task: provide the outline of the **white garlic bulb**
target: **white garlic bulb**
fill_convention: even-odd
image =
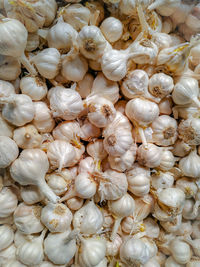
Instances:
[[[33,100],[40,100],[44,98],[46,96],[47,92],[47,87],[44,81],[38,77],[32,77],[26,76],[28,77],[23,77],[20,81],[20,87],[22,94],[25,94],[29,96]]]
[[[58,196],[63,194],[67,191],[68,187],[68,181],[65,180],[65,176],[63,171],[59,172],[54,172],[48,175],[46,175],[45,179],[48,185],[53,191]]]
[[[42,193],[51,201],[56,204],[58,198],[46,183],[44,177],[46,173],[49,168],[49,164],[47,156],[42,150],[38,149],[24,149],[21,153],[19,157],[12,164],[10,170],[11,175],[13,179],[22,185],[37,185]]]
[[[15,89],[13,85],[9,82],[2,80],[0,80],[0,97],[3,97],[8,96],[14,94],[15,94]]]
[[[51,79],[55,78],[59,71],[60,67],[60,63],[61,57],[59,51],[55,48],[47,48],[43,50],[36,55],[31,58],[31,63],[32,61],[35,65],[38,71],[44,78]]]
[[[67,206],[61,203],[59,204],[54,204],[50,202],[46,205],[46,206],[42,208],[41,217],[41,222],[47,227],[50,232],[62,232],[66,231],[69,227],[71,223],[72,219],[72,215],[71,211],[67,208]]]
[[[0,254],[1,264],[5,264],[6,266],[7,267],[7,265],[8,261],[16,259],[16,248],[14,244],[11,244],[10,246],[1,251],[0,250]],[[22,267],[24,267],[23,264]]]
[[[6,248],[11,245],[14,239],[14,232],[12,228],[11,227],[11,226],[4,224],[5,225],[0,225],[0,233],[1,237],[0,244],[0,251]]]
[[[2,111],[2,116],[9,122],[14,125],[18,126],[22,126],[27,123],[33,120],[34,114],[34,108],[33,103],[31,99],[28,95],[21,94],[17,94],[15,95],[11,95],[7,97],[1,97],[0,100],[0,104],[4,104]]]
[[[23,264],[15,259],[12,259],[10,260],[1,266],[4,267],[25,267],[27,266]]]
[[[93,26],[84,26],[79,33],[78,37],[78,41],[80,46],[80,50],[81,52],[84,56],[85,57],[89,59],[97,60],[101,57],[104,52],[104,51],[108,45],[106,40],[103,35],[101,31],[98,27],[91,25]]]
[[[15,210],[14,215],[14,221],[17,228],[22,234],[30,234],[37,233],[41,232],[44,228],[40,221],[40,217],[42,208],[38,205],[34,205],[30,206],[22,202],[22,203],[19,204]]]
[[[83,206],[84,200],[81,198],[77,197],[73,197],[73,198],[68,199],[66,202],[67,205],[70,210],[74,211],[78,210]]]
[[[87,61],[82,55],[78,54],[72,57],[70,55],[65,56],[62,61],[62,67],[61,72],[63,77],[67,80],[76,82],[81,81],[86,74],[88,70],[88,65]]]
[[[182,221],[182,214],[180,214],[174,217],[173,218],[172,220],[168,221],[160,221],[161,226],[165,229],[165,231],[169,233],[173,233],[177,231],[179,229],[180,229]]]
[[[143,144],[138,147],[137,154],[138,154],[137,159],[139,163],[139,164],[143,165],[147,167],[154,168],[159,166],[160,165],[162,153],[163,153],[162,148],[159,147],[153,144],[149,143],[148,142],[147,146],[143,145]]]
[[[94,80],[93,76],[89,73],[86,73],[82,80],[80,82],[79,80],[76,87],[76,91],[80,94],[82,98],[86,98],[91,92]]]
[[[6,136],[0,136],[0,168],[5,168],[7,167],[18,157],[19,151],[18,147],[15,141],[14,141],[10,138]]]
[[[75,236],[76,238],[76,232],[74,231],[68,230],[62,233],[49,233],[47,237],[44,241],[44,251],[47,256],[49,260],[55,264],[64,264],[65,267],[67,265],[74,256],[77,250]]]
[[[45,236],[47,230],[45,228],[41,234],[41,235],[37,237],[32,240],[26,242],[17,248],[16,253],[16,258],[21,262],[29,266],[33,266],[35,264],[40,264],[44,258],[43,245],[44,236]]]
[[[47,155],[49,160],[52,167],[53,168],[58,168],[58,171],[61,171],[62,168],[71,166],[73,161],[75,157],[75,150],[73,146],[69,143],[63,140],[56,140],[51,143],[50,143],[47,151]]]
[[[200,143],[200,138],[199,134],[200,128],[200,120],[197,118],[192,118],[192,117],[180,122],[178,130],[179,132],[179,138],[183,140],[186,143],[190,145],[199,145]]]
[[[102,214],[98,207],[95,205],[93,201],[87,201],[80,209],[74,213],[73,222],[73,228],[77,230],[84,234],[94,234],[98,233],[103,225],[104,219]]]
[[[115,42],[121,38],[123,31],[123,25],[120,20],[113,17],[109,17],[102,21],[100,28],[103,34],[108,41],[112,43],[113,42]]]
[[[196,219],[198,215],[198,211],[200,204],[200,202],[198,201],[195,202],[193,199],[186,199],[182,213],[183,218],[187,220],[192,220]]]
[[[20,75],[21,71],[21,65],[18,59],[14,58],[15,57],[0,55],[0,79],[6,80],[9,81],[15,80]]]
[[[168,171],[174,167],[175,161],[176,160],[172,152],[168,150],[164,150],[163,152],[162,150],[162,156],[161,154],[159,169],[161,169],[163,171]]]
[[[183,175],[194,178],[198,178],[200,174],[200,170],[199,168],[200,162],[200,158],[197,154],[197,153],[196,149],[190,152],[188,156],[186,156],[179,161],[179,167],[182,172]]]
[[[53,112],[53,116],[56,117],[60,117],[65,120],[71,120],[76,118],[83,109],[83,105],[82,100],[78,92],[70,88],[58,87],[57,87],[52,88],[48,93],[48,97],[50,102],[50,107]]]
[[[174,238],[170,244],[170,250],[172,254],[173,257],[177,263],[181,264],[185,264],[190,261],[191,255],[192,254],[191,251],[190,247],[187,243],[182,241],[177,238]]]
[[[176,120],[169,116],[165,115],[161,115],[155,119],[151,125],[152,131],[153,129],[153,133],[152,137],[155,144],[162,146],[169,146],[175,143],[176,140],[178,135],[177,130],[177,124]]]
[[[0,136],[6,136],[12,138],[13,134],[13,127],[10,125],[8,123],[2,116],[1,114],[0,116]]]
[[[21,196],[24,202],[27,204],[31,205],[39,202],[44,199],[44,195],[40,192],[37,186],[31,185],[27,185],[29,186],[22,186],[21,189]]]
[[[122,242],[122,238],[117,234],[116,233],[115,239],[113,241],[109,241],[109,239],[106,243],[106,255],[109,256],[116,256],[118,254],[120,246],[121,246]]]
[[[5,218],[11,215],[15,210],[17,206],[18,201],[17,197],[12,191],[9,187],[3,187],[1,191],[0,192],[0,204],[1,208],[0,213],[0,218]]]
[[[33,121],[34,126],[36,127],[38,131],[43,133],[50,132],[52,131],[55,125],[55,122],[53,118],[50,110],[45,102],[37,101],[39,102],[33,102],[35,112],[34,116]]]
[[[170,115],[172,112],[172,101],[171,97],[167,97],[165,98],[164,98],[159,102],[158,107],[159,105],[160,115]]]
[[[157,173],[151,175],[151,183],[152,187],[156,189],[157,191],[160,187],[160,189],[169,188],[173,186],[174,182],[174,177],[172,173],[168,172],[165,172],[160,171],[156,172]],[[180,186],[179,188],[181,189]]]
[[[97,127],[91,123],[90,123],[88,119],[86,119],[81,127],[80,134],[81,132],[81,136],[80,136],[82,140],[87,141],[92,141],[93,138],[97,138],[101,135],[101,131],[100,128]]]
[[[122,83],[121,90],[124,96],[130,99],[135,98],[133,97],[141,95],[145,96],[148,96],[148,86],[149,80],[148,76],[146,72],[140,69],[136,69],[136,70],[131,71],[125,78]]]
[[[81,267],[85,267],[96,266],[102,261],[106,254],[106,242],[104,239],[100,238],[89,238],[87,239],[81,238],[81,251],[79,254],[79,262]]]
[[[109,123],[113,121],[114,117],[115,117],[116,111],[111,101],[110,101],[103,97],[95,96],[91,96],[93,97],[89,97],[85,100],[88,107],[88,117],[89,121],[97,127],[101,128],[102,127],[106,127]]]
[[[52,48],[56,48],[61,53],[65,53],[69,52],[71,48],[75,43],[76,39],[78,35],[77,31],[69,24],[62,21],[62,17],[61,16],[58,20],[58,22],[49,29],[47,36],[48,47]]]
[[[184,265],[177,263],[173,257],[171,256],[167,258],[165,262],[165,267],[183,267]]]
[[[38,36],[37,32],[35,33],[28,33],[28,35],[26,47],[25,51],[30,52],[31,52],[39,47],[40,42],[39,38],[39,34]]]
[[[150,189],[150,181],[149,177],[143,174],[138,174],[138,175],[131,177],[132,176],[127,176],[128,184],[128,190],[134,194],[136,196],[142,197],[143,196],[149,193]]]
[[[23,127],[20,127],[14,130],[13,135],[13,139],[19,147],[24,149],[28,148],[32,148],[39,147],[42,137],[38,132],[34,125],[30,124],[27,125]]]
[[[78,174],[75,179],[75,188],[76,192],[73,196],[72,194],[73,197],[77,195],[78,196],[82,198],[88,199],[95,195],[97,189],[97,185],[95,181],[94,181],[89,173],[83,172]]]
[[[191,198],[196,196],[195,195],[197,194],[198,189],[196,184],[195,181],[190,178],[184,177],[181,178],[176,181],[176,187],[181,189],[185,194],[186,199],[187,198]]]

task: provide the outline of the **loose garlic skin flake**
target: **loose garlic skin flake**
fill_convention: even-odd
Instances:
[[[10,138],[6,136],[0,136],[0,168],[5,168],[7,167],[18,157],[19,151],[18,147],[15,141],[14,141]]]

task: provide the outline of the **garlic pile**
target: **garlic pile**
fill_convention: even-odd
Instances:
[[[132,267],[200,267],[200,47],[200,5],[199,0],[54,0],[0,0],[0,267]]]

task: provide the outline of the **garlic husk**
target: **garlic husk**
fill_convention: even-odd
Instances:
[[[69,229],[69,230],[66,231],[62,233],[49,233],[47,237],[44,242],[44,251],[47,256],[49,260],[55,264],[63,264],[66,266],[74,256],[77,250],[75,236],[76,238],[76,232]]]
[[[33,102],[34,107],[35,111],[34,117],[33,119],[33,123],[35,127],[36,127],[39,132],[43,133],[47,133],[52,131],[55,125],[55,122],[52,115],[50,110],[45,102],[39,101],[35,102]]]
[[[13,139],[19,147],[24,149],[28,148],[32,148],[39,147],[42,137],[38,132],[34,125],[30,124],[27,125],[23,127],[20,127],[14,130],[13,135]]]
[[[37,185],[42,193],[51,201],[55,204],[57,202],[58,198],[46,183],[44,177],[49,168],[49,164],[47,156],[42,150],[38,149],[24,149],[21,153],[19,157],[13,162],[10,169],[11,177],[16,181],[22,185]]]
[[[7,121],[16,126],[22,126],[29,122],[33,120],[34,114],[34,108],[33,103],[31,99],[28,95],[22,94],[17,94],[15,95],[11,95],[7,97],[1,97],[0,100],[0,104],[4,104],[2,111],[2,115]]]
[[[21,189],[21,196],[23,200],[25,203],[30,205],[35,204],[39,202],[44,199],[44,195],[40,192],[37,186],[31,185],[27,185],[29,186],[22,186]]]
[[[65,232],[69,227],[71,223],[72,219],[72,215],[71,211],[67,208],[67,206],[61,203],[59,204],[48,203],[45,207],[43,207],[41,214],[41,222],[47,227],[50,232]]]
[[[14,232],[12,228],[11,227],[11,226],[5,224],[0,226],[0,233],[1,237],[0,244],[0,251],[10,246],[12,243],[14,239]]]
[[[0,136],[6,136],[12,138],[13,134],[13,130],[14,130],[12,126],[1,116],[3,115],[0,115]]]
[[[10,138],[6,136],[0,136],[0,168],[5,168],[7,167],[18,157],[19,151],[18,147],[15,141]]]
[[[15,210],[17,206],[18,200],[16,195],[12,192],[11,188],[7,187],[3,187],[1,191],[0,192],[0,204],[1,208],[0,213],[0,218],[5,218],[11,215]]]
[[[7,80],[7,81],[11,81],[17,79],[21,72],[21,66],[20,62],[16,58],[9,56],[0,55],[0,79]]]
[[[44,258],[43,245],[44,236],[45,236],[47,230],[45,228],[39,237],[38,235],[38,237],[26,242],[17,248],[16,253],[16,258],[19,260],[23,263],[29,266],[33,266],[35,264],[40,264]]]
[[[76,118],[83,109],[83,105],[81,97],[78,92],[71,88],[67,88],[56,86],[58,87],[54,87],[49,90],[48,95],[49,100],[51,109],[54,117],[59,117],[65,120],[72,120]]]
[[[105,257],[106,253],[106,241],[103,239],[99,237],[100,238],[89,238],[87,239],[81,238],[81,251],[79,254],[79,262],[81,267],[89,267],[98,265],[103,259]]]
[[[18,205],[19,206],[15,209],[14,216],[14,221],[17,228],[21,233],[26,234],[30,234],[37,233],[41,232],[44,228],[40,221],[41,209],[42,209],[39,205],[35,205],[29,206],[22,202],[22,203]]]
[[[194,178],[198,178],[200,174],[199,169],[200,162],[200,158],[197,154],[197,153],[196,149],[190,152],[188,156],[186,156],[179,161],[179,167],[182,172],[183,175],[186,176]]]
[[[38,77],[32,77],[26,76],[28,77],[23,77],[20,81],[20,87],[22,94],[25,94],[31,97],[32,100],[40,100],[44,98],[46,96],[47,92],[47,87],[44,81]]]
[[[93,201],[89,201],[84,204],[82,208],[75,212],[73,219],[73,225],[74,229],[79,230],[81,233],[86,234],[94,234],[99,232],[103,224],[104,220],[104,219],[102,214],[98,207],[95,205]]]

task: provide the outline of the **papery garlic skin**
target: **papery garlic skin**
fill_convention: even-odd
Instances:
[[[67,208],[67,206],[61,203],[59,204],[48,203],[42,210],[41,216],[41,220],[44,225],[48,228],[50,232],[62,232],[66,231],[69,227],[71,223],[72,219],[72,215],[71,211]]]
[[[50,110],[45,102],[37,101],[39,102],[33,102],[34,107],[35,111],[34,117],[33,119],[33,123],[38,130],[38,131],[42,133],[51,132],[53,129],[55,125],[55,122],[53,118]]]
[[[65,120],[74,120],[83,109],[83,105],[82,100],[79,94],[79,93],[72,89],[61,87],[58,86],[53,88],[48,92],[48,96],[50,103],[50,107],[53,112],[53,116],[56,117],[60,117]]]
[[[4,104],[2,112],[2,115],[7,121],[16,126],[22,126],[29,122],[33,120],[34,114],[34,108],[33,103],[30,97],[26,95],[22,94],[18,94],[14,95],[11,95],[7,97],[4,97],[0,98],[0,104]]]
[[[80,230],[81,233],[86,234],[93,234],[98,233],[98,232],[101,228],[103,224],[104,220],[103,216],[101,212],[98,208],[94,203],[93,201],[90,201],[87,203],[81,208],[79,210],[75,212],[73,219],[73,225],[74,229],[79,230]]]
[[[14,232],[12,228],[8,225],[5,224],[0,226],[0,233],[1,237],[0,244],[0,251],[8,247],[9,246],[10,246],[14,239]]]
[[[58,74],[60,66],[60,55],[59,51],[55,48],[46,48],[40,52],[35,56],[31,58],[31,60],[35,65],[38,70],[38,71],[44,78],[51,79],[56,78],[54,77]]]
[[[39,147],[40,143],[42,139],[42,137],[38,132],[36,128],[31,124],[29,124],[23,127],[20,127],[14,130],[13,134],[13,138],[16,143],[18,146],[19,147],[24,149],[28,148],[32,148]]]
[[[200,143],[200,138],[199,134],[200,130],[200,120],[197,118],[188,118],[187,120],[183,121],[180,122],[178,130],[179,132],[179,138],[183,140],[185,142],[190,145],[199,145]]]
[[[44,81],[37,77],[30,77],[26,76],[28,77],[23,77],[20,81],[20,88],[22,93],[27,95],[31,97],[32,100],[40,100],[44,98],[46,96],[47,92],[47,87]]]
[[[102,23],[100,27],[101,30],[107,40],[112,43],[113,42],[115,42],[121,38],[123,31],[123,26],[120,20],[117,19],[113,17],[107,17]]]
[[[22,234],[30,234],[37,233],[41,232],[44,228],[40,221],[40,217],[42,208],[38,205],[34,205],[30,206],[22,202],[22,203],[18,205],[19,206],[15,209],[14,216],[14,221],[17,228]]]
[[[0,192],[0,204],[1,208],[0,213],[0,218],[4,218],[7,217],[12,214],[15,210],[17,206],[18,201],[17,197],[12,191],[9,187],[3,187],[3,188]]]
[[[14,141],[10,138],[6,136],[0,136],[0,168],[5,168],[7,167],[18,157],[19,151],[18,147],[15,141]]]
[[[62,168],[66,167],[70,167],[75,157],[75,150],[73,146],[69,143],[63,140],[56,140],[51,143],[50,144],[47,151],[47,155],[51,165],[54,168],[58,168],[58,169],[60,172]]]

